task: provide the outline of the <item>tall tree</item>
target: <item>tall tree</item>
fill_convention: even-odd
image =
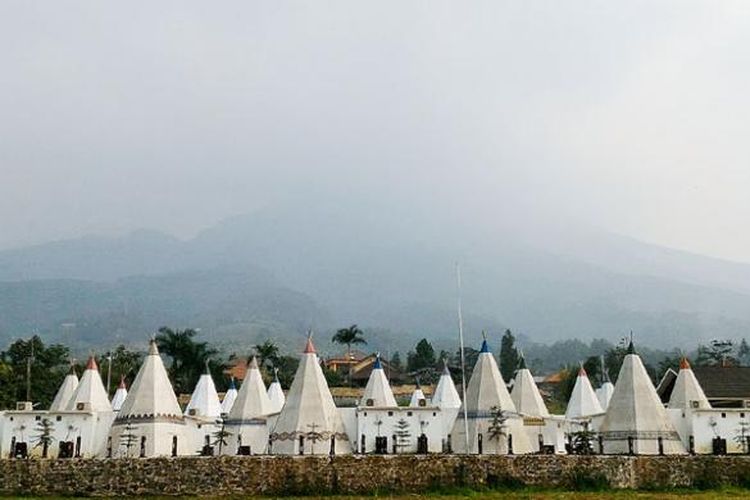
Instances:
[[[734,348],[734,343],[730,340],[715,339],[710,342],[708,346],[704,345],[699,345],[696,360],[696,366],[736,366],[740,363],[733,354]]]
[[[748,345],[747,340],[743,338],[740,343],[737,349],[737,359],[743,366],[747,366],[750,362],[750,345]]]
[[[510,329],[507,328],[501,339],[500,362],[500,370],[504,380],[507,384],[512,379],[517,369],[520,362],[520,354],[515,346],[515,338]]]
[[[351,358],[351,349],[352,345],[363,344],[361,345],[368,344],[364,338],[364,332],[355,324],[347,328],[341,328],[333,335],[332,342],[347,346],[347,356]]]
[[[2,359],[8,370],[0,370],[0,379],[4,374],[9,375],[12,391],[0,393],[6,398],[12,399],[3,401],[5,408],[9,407],[16,401],[25,401],[27,394],[27,375],[30,375],[29,381],[30,399],[41,408],[48,407],[67,372],[69,368],[70,355],[67,347],[60,344],[45,345],[39,336],[35,335],[29,339],[20,339],[11,344],[6,351],[2,353]]]
[[[207,342],[198,342],[193,338],[197,335],[197,331],[192,329],[176,330],[163,326],[156,337],[156,341],[160,351],[171,358],[169,373],[178,394],[192,391],[209,360],[216,358],[218,351],[209,346]],[[211,366],[212,369],[221,373],[222,366],[215,359]],[[224,377],[219,377],[220,382]]]
[[[416,345],[414,351],[408,353],[407,358],[407,371],[414,372],[422,371],[426,369],[434,369],[436,364],[436,357],[434,348],[427,340],[423,338]]]
[[[278,347],[272,340],[268,339],[261,344],[256,344],[255,348],[258,358],[258,362],[259,366],[267,368],[276,367],[278,364],[280,352]]]

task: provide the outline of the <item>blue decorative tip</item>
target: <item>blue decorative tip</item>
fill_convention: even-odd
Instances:
[[[230,384],[229,389],[232,390],[230,389],[236,390],[236,387],[234,378],[232,377],[230,381]]]
[[[381,361],[379,356],[377,356],[374,364],[373,369],[382,369],[382,366]]]
[[[489,353],[490,351],[488,344],[486,339],[484,339],[480,350],[480,353]]]

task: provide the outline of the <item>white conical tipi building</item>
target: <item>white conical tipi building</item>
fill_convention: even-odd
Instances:
[[[703,409],[712,408],[692,369],[687,358],[683,357],[680,362],[680,367],[668,404],[668,408],[695,409]]]
[[[444,409],[457,409],[461,407],[461,400],[452,378],[446,362],[444,360],[444,366],[443,371],[434,391],[431,402],[431,405]]]
[[[124,376],[121,379],[117,389],[112,399],[111,404],[114,411],[119,412],[127,396],[127,389]]]
[[[97,364],[94,357],[90,356],[85,370],[66,408],[69,411],[88,411],[103,412],[112,411],[112,407],[109,401],[108,395],[100,376]]]
[[[279,415],[270,437],[272,454],[294,455],[303,454],[325,455],[330,454],[347,454],[352,452],[352,448],[322,371],[310,335],[285,403]]]
[[[270,413],[276,413],[280,412],[283,407],[285,403],[286,398],[278,378],[278,370],[274,368],[274,379],[269,386],[267,394],[271,403],[271,409]]]
[[[672,425],[640,358],[635,352],[631,341],[618,376],[614,392],[605,415],[598,429],[605,454],[683,454],[685,450],[675,429]]]
[[[250,362],[244,379],[231,410],[228,415],[225,423],[230,433],[226,450],[227,454],[234,454],[240,452],[247,454],[261,454],[267,452],[268,438],[268,430],[267,421],[264,417],[272,413],[272,406],[269,398],[255,356]]]
[[[426,398],[418,380],[417,379],[415,389],[412,394],[410,399],[409,406],[414,407],[426,406]]]
[[[221,405],[215,385],[211,376],[207,364],[205,373],[201,375],[192,394],[189,402],[185,410],[185,415],[202,419],[214,421],[221,415],[222,410]]]
[[[360,406],[389,407],[395,407],[397,404],[388,380],[380,360],[380,356],[378,354],[374,364],[362,397],[360,401]]]
[[[568,403],[565,415],[566,419],[582,419],[594,415],[603,413],[603,410],[589,379],[586,371],[581,364],[576,380],[575,384]]]
[[[525,359],[521,357],[520,364],[515,376],[511,397],[517,411],[524,416],[541,417],[549,417],[549,413],[536,384],[530,371],[526,366]]]
[[[54,398],[49,410],[50,412],[65,411],[69,402],[72,398],[78,385],[79,381],[75,371],[75,367],[71,364],[70,370],[64,379]]]
[[[132,384],[129,392],[117,416],[110,432],[111,444],[114,456],[162,456],[191,455],[196,452],[193,443],[187,442],[186,423],[154,340],[152,339],[149,346],[149,350]]]
[[[233,405],[237,397],[238,393],[236,387],[234,378],[232,377],[230,380],[230,385],[224,396],[224,397],[221,403],[221,410],[222,414],[227,414],[230,412]]]
[[[463,407],[459,412],[451,432],[451,448],[455,453],[488,454],[498,453],[503,454],[512,452],[519,454],[531,452],[531,446],[523,427],[523,421],[518,416],[514,405],[498,367],[485,338],[468,385],[464,402],[468,419],[464,419]],[[508,417],[504,423],[500,425],[498,416]]]

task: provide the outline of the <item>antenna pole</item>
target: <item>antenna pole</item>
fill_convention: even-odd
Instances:
[[[460,354],[460,359],[462,379],[463,414],[464,420],[465,442],[465,453],[469,454],[469,435],[468,414],[466,402],[466,374],[465,365],[464,342],[461,291],[461,280],[460,265],[457,261],[456,266],[457,292],[457,309],[458,323]]]

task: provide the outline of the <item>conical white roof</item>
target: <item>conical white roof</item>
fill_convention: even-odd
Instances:
[[[669,408],[702,408],[700,409],[712,408],[705,394],[693,372],[687,359],[683,357],[680,363],[680,368],[668,404]]]
[[[379,355],[376,359],[362,397],[360,401],[360,406],[393,407],[397,406],[397,404],[388,380],[382,366]]]
[[[578,373],[574,387],[569,400],[565,415],[569,419],[581,418],[603,413],[603,410],[599,401],[591,384],[585,369],[581,366]]]
[[[456,388],[447,365],[448,364],[444,364],[444,368],[440,378],[435,388],[431,402],[431,405],[444,409],[455,409],[460,408],[461,402],[459,394]]]
[[[234,378],[231,378],[230,386],[226,392],[223,399],[221,403],[221,410],[222,414],[227,414],[230,412],[233,405],[237,397],[238,393],[235,383]]]
[[[89,403],[91,411],[112,411],[112,407],[109,401],[108,395],[101,379],[95,359],[92,355],[88,361],[86,368],[67,406],[67,411],[75,411],[80,404]]]
[[[614,385],[608,380],[602,384],[603,385],[596,390],[596,395],[601,405],[602,409],[606,411],[614,391]]]
[[[221,414],[221,405],[215,385],[211,376],[209,373],[203,373],[200,377],[191,396],[190,400],[185,410],[185,415],[207,418],[218,418]]]
[[[464,420],[464,409],[460,409],[451,431],[451,442],[455,452],[479,453],[479,441],[483,439],[483,453],[508,453],[507,441],[489,439],[490,429],[496,410],[507,416],[505,424],[507,435],[512,435],[514,453],[522,454],[531,452],[530,441],[508,391],[497,364],[485,340],[483,344],[467,387],[465,400],[467,420]]]
[[[524,358],[521,358],[521,363],[515,377],[511,397],[518,412],[524,415],[539,417],[548,417],[549,413],[536,384],[530,371],[526,366]]]
[[[253,357],[248,367],[245,378],[242,384],[232,407],[229,413],[228,421],[242,421],[247,420],[272,413],[272,406],[265,387],[256,359]]]
[[[426,398],[418,382],[412,394],[409,404],[410,407],[420,407],[420,401],[426,401]],[[426,405],[426,402],[421,404]]]
[[[182,413],[170,381],[154,340],[151,340],[148,353],[135,378],[128,394],[119,412],[118,419],[153,417],[165,417],[181,419]]]
[[[605,415],[599,427],[599,431],[605,442],[605,453],[627,452],[627,436],[633,440],[633,452],[641,454],[657,454],[657,438],[662,438],[663,452],[667,454],[684,453],[684,448],[648,375],[639,356],[635,353],[631,343],[620,370],[613,395]]]
[[[271,453],[276,454],[291,454],[295,455],[299,453],[299,438],[303,437],[303,454],[329,454],[331,438],[335,438],[335,454],[351,453],[351,447],[340,416],[336,407],[320,366],[311,338],[309,338],[285,403],[279,415],[271,436]]]
[[[503,411],[517,412],[517,410],[511,398],[496,361],[489,349],[486,341],[484,341],[467,387],[465,402],[468,411],[480,411],[489,410],[493,407],[497,407]]]
[[[280,412],[284,405],[286,400],[286,398],[278,378],[277,370],[274,370],[274,379],[269,386],[267,394],[271,403],[270,413],[276,413]]]
[[[64,411],[74,394],[79,382],[78,378],[73,367],[72,366],[70,371],[66,376],[57,392],[49,409],[49,411]]]
[[[119,412],[127,396],[128,391],[125,384],[124,377],[123,377],[112,399],[111,404],[114,411]]]

